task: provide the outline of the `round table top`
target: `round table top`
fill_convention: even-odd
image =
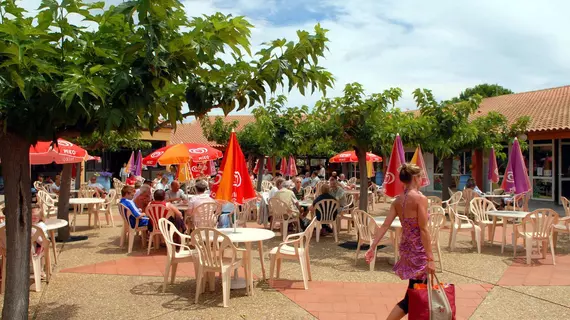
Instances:
[[[105,200],[100,198],[72,198],[70,199],[69,200],[69,204],[73,205],[90,204],[101,204],[105,202]]]
[[[492,216],[506,218],[523,218],[531,212],[514,211],[510,211],[490,210],[492,211],[487,211],[487,215]]]
[[[177,203],[179,204],[174,204],[175,207],[180,210],[185,211],[189,209],[189,205],[186,203]]]
[[[236,242],[240,243],[261,241],[270,239],[275,237],[275,232],[266,229],[256,228],[236,228],[236,232],[234,234],[234,228],[222,228],[217,230],[228,236],[232,242]]]
[[[311,206],[313,202],[311,201],[306,201],[302,200],[304,201],[299,201],[299,205],[304,206]]]
[[[382,225],[386,219],[386,216],[377,216],[373,218],[378,225]],[[402,226],[398,216],[396,217],[393,222],[392,221],[391,227],[396,228],[401,228]]]
[[[360,194],[360,190],[346,190],[345,192],[348,194]],[[372,194],[372,191],[370,190],[368,190],[368,194]]]
[[[47,230],[53,230],[58,229],[64,227],[68,225],[68,221],[67,221],[63,219],[59,219],[53,218],[54,219],[49,219],[45,221],[46,227],[47,225]]]
[[[488,198],[505,198],[514,197],[511,195],[505,194],[501,195],[497,195],[491,194],[492,195],[484,194],[483,197]]]

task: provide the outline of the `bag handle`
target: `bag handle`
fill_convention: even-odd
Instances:
[[[428,305],[430,310],[429,315],[431,320],[432,316],[432,302],[434,294],[434,291],[440,291],[437,295],[441,297],[443,303],[446,309],[451,310],[451,306],[449,302],[449,300],[445,292],[443,285],[440,285],[438,289],[434,289],[433,282],[434,277],[436,281],[439,286],[440,282],[436,274],[432,274],[428,275],[428,276],[428,289],[427,287],[428,295]],[[451,316],[450,319],[452,318]]]

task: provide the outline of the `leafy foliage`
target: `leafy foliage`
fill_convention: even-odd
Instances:
[[[468,101],[472,97],[478,95],[482,98],[493,97],[507,94],[511,94],[515,93],[511,90],[496,84],[481,84],[472,88],[468,88],[461,92],[459,96],[452,99],[451,101],[455,103],[461,101]]]
[[[204,117],[199,120],[204,136],[210,141],[215,141],[219,145],[225,145],[229,142],[231,132],[237,128],[240,122],[236,120],[229,122],[225,122],[222,117],[216,117],[213,123],[211,122],[209,117]]]
[[[135,130],[131,130],[124,133],[120,133],[114,130],[102,135],[97,131],[89,136],[82,136],[71,140],[84,148],[88,150],[99,150],[116,151],[122,148],[126,148],[134,150],[141,149],[149,149],[153,146],[150,142],[141,140],[141,133]]]

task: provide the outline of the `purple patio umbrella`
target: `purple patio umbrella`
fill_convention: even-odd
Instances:
[[[406,163],[405,158],[405,154],[403,146],[399,133],[397,133],[395,144],[397,146],[399,155],[400,157],[400,161],[402,164]]]
[[[142,174],[142,154],[140,150],[139,149],[135,163],[134,170],[134,175],[137,176],[141,176]]]
[[[489,161],[488,176],[488,180],[494,182],[494,183],[498,183],[500,178],[499,179],[498,167],[495,153],[494,148],[491,148],[489,155]]]
[[[517,138],[515,138],[509,157],[507,166],[501,186],[503,190],[517,194],[525,193],[531,190],[530,181],[521,149]]]

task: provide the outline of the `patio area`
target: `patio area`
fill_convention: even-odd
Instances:
[[[44,284],[41,292],[31,292],[30,318],[35,319],[134,319],[143,316],[147,319],[171,319],[175,318],[210,319],[384,319],[394,304],[402,298],[407,282],[400,280],[392,271],[393,256],[391,246],[381,249],[373,273],[361,254],[355,266],[354,259],[355,250],[339,246],[346,242],[356,240],[354,230],[350,235],[343,229],[336,244],[332,236],[321,237],[321,242],[311,241],[311,266],[313,278],[308,290],[304,290],[299,263],[283,261],[280,278],[271,285],[268,280],[263,281],[258,255],[254,254],[253,271],[255,279],[255,296],[246,296],[245,289],[231,290],[228,308],[223,308],[220,280],[216,284],[216,291],[202,294],[198,304],[194,304],[195,281],[193,265],[184,263],[179,266],[175,283],[168,286],[163,294],[162,287],[166,250],[162,248],[148,255],[137,240],[132,255],[119,247],[120,220],[116,207],[112,207],[117,226],[98,229],[87,228],[87,215],[78,215],[76,235],[89,235],[88,241],[57,244],[58,264],[49,284]],[[451,253],[447,248],[449,229],[443,229],[440,233],[443,252],[444,273],[439,273],[440,280],[456,284],[457,319],[501,319],[506,317],[520,319],[560,319],[570,317],[570,241],[567,235],[560,235],[558,242],[555,267],[549,255],[543,260],[533,256],[533,265],[526,266],[523,249],[519,250],[519,257],[512,259],[512,246],[508,245],[501,255],[500,246],[502,228],[498,228],[494,246],[484,245],[480,255],[472,248],[470,234],[463,231],[458,235],[456,249]],[[268,250],[281,242],[280,232],[276,237],[264,242],[266,271],[269,278]],[[378,204],[374,215],[386,215],[388,204]],[[262,227],[252,222],[248,227]]]

